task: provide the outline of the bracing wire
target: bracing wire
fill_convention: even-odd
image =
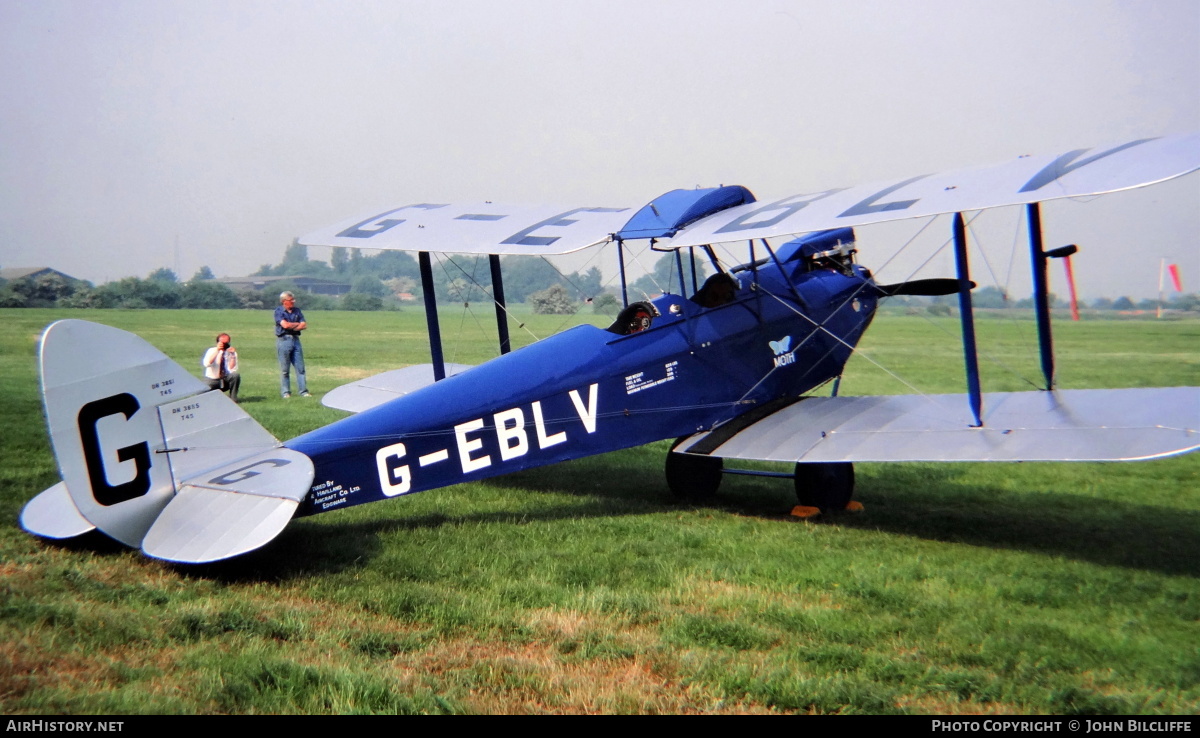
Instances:
[[[1014,228],[1012,243],[1010,252],[1008,273],[1006,279],[1005,289],[1006,303],[1009,297],[1013,269],[1017,260],[1016,256],[1018,245],[1021,240],[1021,232],[1023,227],[1028,231],[1027,214],[1027,209],[1022,207],[1019,211],[1017,222]],[[1028,338],[1031,334],[1034,339],[1022,343],[1026,350],[1026,358],[1036,363],[1037,352],[1034,347],[1036,343],[1036,328],[1033,328],[1032,335],[1027,327],[1022,333]],[[1011,319],[1019,331],[1021,327],[1014,314]],[[1036,385],[1040,389],[1041,385]]]
[[[1025,210],[1021,209],[1013,234],[1013,238],[1010,250],[1008,268],[1004,285],[1005,295],[1005,299],[1007,303],[1010,292],[1013,271],[1016,261],[1016,256],[1017,248],[1020,238],[1020,230],[1025,218]]]
[[[539,257],[565,282],[574,290],[577,295],[585,298],[571,313],[566,314],[564,318],[552,332],[552,334],[560,332],[575,318],[578,316],[584,305],[588,303],[594,296],[586,296],[581,288],[577,285],[552,262],[543,255]],[[595,257],[594,256],[583,265],[583,269],[587,267]],[[595,250],[599,252],[600,248]]]
[[[463,326],[467,315],[469,313],[479,329],[484,333],[484,329],[475,313],[470,309],[471,286],[463,297],[463,309],[453,351],[450,358],[452,362],[457,360],[464,336]],[[438,255],[439,265],[449,282],[450,273],[444,262],[449,262],[457,268],[479,289],[483,290],[482,286],[476,281],[473,274],[469,274],[449,256]],[[476,257],[476,267],[478,258]]]
[[[473,275],[469,274],[451,258],[447,257],[445,258],[457,268],[496,306],[500,307],[504,312],[506,320],[512,320],[517,323],[517,327],[524,330],[533,338],[535,342],[542,339],[535,334],[527,327],[525,323],[511,313],[507,305],[503,305],[495,299],[494,294],[477,281]]]
[[[779,301],[819,329],[850,349],[852,353],[856,353],[919,395],[926,396],[905,379],[873,359],[860,349],[845,342],[783,299],[767,290],[762,289],[760,284],[759,290]],[[1020,380],[1034,387],[1038,385],[991,353],[985,351],[980,353],[981,357],[1004,370]],[[888,258],[880,268],[882,270],[913,244],[920,235],[936,220],[936,215],[926,220],[919,230]],[[946,240],[904,279],[909,279],[924,268],[953,242],[951,238]],[[855,298],[868,285],[865,281],[859,288],[855,290],[839,305],[830,314],[831,316]],[[951,338],[955,335],[942,325],[923,315],[924,320]],[[982,213],[974,213],[967,222],[969,226]],[[727,256],[733,256],[724,243],[719,245]],[[755,386],[756,387],[769,376],[772,368]],[[988,268],[991,273],[990,263]]]
[[[1027,383],[1034,387],[1038,387],[1038,385],[1016,370],[1006,364],[993,354],[986,351],[981,351],[977,348],[978,355],[992,364],[1002,369],[1023,382]],[[952,237],[943,241],[941,245],[924,261],[905,278],[909,279],[923,269],[953,242]],[[922,314],[921,316],[926,323],[936,328],[945,335],[956,338],[955,334],[948,330],[944,325],[933,320],[928,315]],[[979,211],[970,216],[966,221],[965,225],[967,229],[974,233],[971,227],[983,211]],[[904,250],[910,247],[915,240],[915,236],[890,258],[888,263],[895,258]],[[935,216],[916,234],[920,235],[937,216]],[[995,281],[995,276],[988,263],[988,269]]]
[[[926,229],[928,229],[937,218],[937,216],[931,216],[925,220],[924,224],[880,266],[877,269],[873,270],[877,275],[885,269],[893,261],[916,241]],[[910,272],[902,281],[908,280],[923,268],[945,248],[949,241],[945,242],[928,258],[915,269]]]
[[[660,293],[667,293],[658,282],[654,275],[653,267],[648,268],[638,257],[644,256],[653,250],[649,245],[639,252],[634,252],[632,248],[629,251],[630,259],[640,267],[651,280]],[[641,296],[645,299],[649,299],[652,297],[643,292]],[[632,289],[632,283],[628,286]]]
[[[760,286],[758,291],[771,297],[808,322],[819,331],[824,333],[854,353],[860,356],[919,395],[924,396],[926,395],[902,377],[872,358],[856,346],[849,343],[825,327],[824,322],[819,323],[799,310],[788,301],[768,290],[764,289]],[[831,318],[838,310],[834,310],[830,314]],[[817,333],[813,332],[805,341]]]
[[[982,247],[983,239],[978,236],[973,226],[975,218],[967,226],[972,241],[977,245],[976,250],[980,255],[994,283],[1000,284],[998,276],[993,269],[987,256],[987,251]],[[1040,388],[1038,384],[997,358],[983,354],[988,360],[1004,369],[1022,381],[1036,388]],[[1016,316],[1006,309],[1003,315],[1018,336],[1021,332],[1021,325]],[[1011,279],[1011,275],[1015,252],[1015,248],[1020,226],[1020,219],[1018,219],[1018,232],[1014,234],[1014,244],[1010,259],[1007,279]],[[1009,299],[1009,286],[1007,280],[1003,287],[1003,294],[1006,305]],[[1032,344],[1023,343],[1027,348],[1027,356],[1032,356]]]

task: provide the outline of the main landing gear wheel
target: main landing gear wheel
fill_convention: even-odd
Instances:
[[[677,498],[692,502],[700,502],[711,500],[716,494],[722,478],[723,458],[679,453],[673,450],[685,439],[681,438],[675,442],[667,456],[665,464],[665,474],[668,487]]]
[[[800,506],[819,509],[823,513],[861,509],[861,504],[852,501],[855,480],[853,464],[848,462],[832,462],[828,463],[796,463],[794,480],[797,498]]]

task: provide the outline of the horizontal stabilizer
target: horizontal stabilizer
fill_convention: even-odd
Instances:
[[[1200,448],[1200,387],[1076,390],[984,394],[982,428],[971,427],[972,419],[966,395],[910,395],[843,397],[807,397],[761,419],[740,425],[737,418],[713,431],[691,436],[674,451],[728,458],[792,462],[1005,461],[1125,461],[1153,459],[1187,453]]]
[[[256,549],[270,541],[282,531],[311,487],[314,471],[311,460],[303,454],[284,448],[275,448],[184,482],[148,531],[142,543],[142,549],[149,556],[182,563],[204,563],[228,558]]]
[[[322,402],[325,406],[355,413],[361,412],[417,390],[434,383],[433,364],[420,364],[382,373],[338,387],[324,395]],[[457,375],[471,368],[471,365],[453,364],[445,364],[446,377]]]
[[[41,493],[26,504],[20,515],[20,526],[31,534],[45,538],[56,539],[72,538],[89,532],[96,529],[78,510],[70,496],[65,483],[60,482]]]
[[[165,443],[165,450],[161,453],[169,462],[173,480],[186,480],[211,469],[222,466],[261,450],[278,446],[277,439],[220,390],[211,391],[159,405],[157,409]]]

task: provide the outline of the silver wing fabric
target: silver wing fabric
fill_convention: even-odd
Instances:
[[[764,238],[889,221],[1106,193],[1158,183],[1200,169],[1200,133],[1142,139],[1087,149],[1077,149],[1055,155],[1023,156],[999,165],[787,196],[746,204],[724,210],[690,225],[659,248],[677,248],[731,241]]]
[[[724,458],[792,462],[1003,461],[1123,461],[1146,460],[1188,453],[1200,449],[1200,387],[1068,390],[984,394],[983,427],[970,427],[973,422],[966,395],[908,395],[840,397],[806,397],[764,417],[736,419],[711,431],[694,435],[676,447],[676,451]]]
[[[322,404],[328,407],[355,413],[364,411],[420,389],[435,382],[434,368],[432,364],[420,364],[389,371],[340,386],[326,393],[322,399]],[[444,366],[447,378],[464,372],[473,366],[448,362]]]
[[[1047,155],[1021,156],[1001,164],[946,173],[921,175],[894,181],[800,193],[732,206],[684,227],[672,238],[658,241],[660,249],[798,234],[865,224],[1106,193],[1153,184],[1200,169],[1200,133],[1134,140]],[[309,234],[299,240],[305,245],[454,253],[548,255],[570,253],[612,241],[643,204],[608,206],[555,205],[534,207],[487,202],[462,204],[418,202],[377,209]]]
[[[373,211],[306,235],[299,241],[305,245],[472,254],[521,255],[550,255],[571,253],[605,242],[626,223],[638,206],[526,206],[485,202],[468,204],[420,203]]]

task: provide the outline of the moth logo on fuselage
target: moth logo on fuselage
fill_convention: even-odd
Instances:
[[[526,456],[535,443],[539,451],[568,441],[568,427],[553,433],[548,429],[541,401],[534,401],[527,406],[520,406],[494,413],[488,418],[481,417],[454,425],[454,447],[432,450],[416,457],[416,467],[420,468],[446,462],[456,456],[463,475]],[[413,465],[409,459],[406,444],[402,442],[380,448],[376,453],[377,470],[383,494],[388,497],[405,494],[413,490]],[[592,383],[586,390],[586,401],[580,390],[571,390],[568,395],[587,434],[596,433],[598,412],[598,384]],[[484,451],[484,435],[493,433],[498,449],[498,458]],[[528,427],[532,419],[532,434]]]
[[[769,346],[775,355],[774,364],[776,368],[789,365],[795,363],[795,354],[791,347],[792,336],[786,336],[776,341],[768,341]]]

